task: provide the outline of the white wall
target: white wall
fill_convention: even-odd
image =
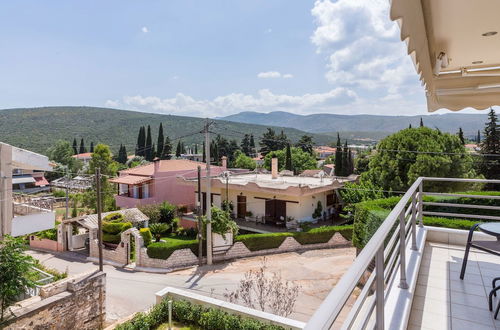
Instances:
[[[71,248],[73,249],[77,249],[85,247],[85,242],[88,237],[89,239],[89,233],[83,233],[85,234],[73,235],[72,238],[72,243]]]
[[[47,212],[45,213],[40,213],[32,214],[21,216],[14,217],[12,221],[12,236],[19,236],[53,228],[55,224],[55,212]]]

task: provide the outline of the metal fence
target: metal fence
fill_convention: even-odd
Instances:
[[[500,180],[436,178],[421,177],[416,180],[389,214],[346,272],[329,294],[306,325],[305,329],[315,330],[336,328],[345,329],[362,329],[369,328],[384,329],[384,309],[388,286],[398,274],[400,279],[399,288],[404,290],[409,288],[406,278],[406,255],[407,245],[413,250],[417,250],[416,234],[417,226],[423,226],[423,215],[442,217],[476,219],[490,221],[500,221],[500,217],[488,215],[448,212],[424,211],[424,206],[444,206],[448,208],[482,209],[499,211],[500,207],[496,206],[452,203],[444,202],[424,202],[423,196],[462,197],[482,199],[500,199],[500,196],[495,196],[428,192],[424,192],[424,182],[445,183],[500,184]]]

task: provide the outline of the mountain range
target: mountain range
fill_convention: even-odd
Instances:
[[[293,128],[309,132],[321,133],[342,132],[364,132],[389,134],[408,127],[410,124],[414,127],[418,127],[421,117],[426,127],[437,128],[445,132],[456,133],[460,126],[466,135],[473,136],[477,135],[477,130],[482,130],[487,120],[487,116],[486,112],[475,114],[452,113],[420,116],[395,116],[373,115],[361,114],[363,115],[344,115],[320,113],[322,114],[301,115],[280,111],[266,113],[252,112],[247,111],[232,115],[218,118],[219,119],[229,121],[265,125],[275,125]]]

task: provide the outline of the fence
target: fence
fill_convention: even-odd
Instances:
[[[450,212],[440,212],[424,211],[424,206],[444,206],[448,208],[461,208],[491,210],[500,210],[498,206],[465,204],[441,202],[423,202],[423,196],[462,197],[482,199],[500,199],[500,196],[474,195],[430,192],[424,192],[424,182],[492,184],[499,184],[500,180],[460,179],[442,178],[427,178],[421,177],[416,180],[393,209],[363,249],[349,269],[333,289],[306,325],[305,329],[329,329],[333,327],[344,329],[362,329],[369,328],[384,329],[388,326],[385,322],[385,310],[389,288],[394,281],[399,280],[399,289],[407,290],[409,286],[407,280],[407,247],[413,251],[417,251],[417,227],[423,227],[423,215],[485,220],[490,221],[500,221],[500,217],[488,215]]]

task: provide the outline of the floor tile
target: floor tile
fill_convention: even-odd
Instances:
[[[486,296],[482,296],[472,295],[461,292],[454,291],[450,291],[450,299],[452,303],[481,308],[485,309],[488,308],[488,301]]]
[[[468,294],[482,296],[486,296],[485,287],[481,284],[483,283],[475,284],[474,284],[466,282],[459,280],[450,280],[450,290],[453,291],[463,292]]]
[[[471,322],[488,326],[493,327],[494,325],[492,321],[491,314],[488,309],[481,309],[463,305],[459,304],[455,304],[451,303],[451,313],[452,319],[455,318],[465,320]]]
[[[410,317],[409,324],[411,326],[419,326],[422,328],[442,330],[443,329],[451,329],[451,321],[450,317],[431,312],[423,311],[424,310],[413,309]]]
[[[492,326],[490,326],[479,324],[477,323],[455,318],[451,319],[452,326],[452,330],[487,330],[496,329]]]

